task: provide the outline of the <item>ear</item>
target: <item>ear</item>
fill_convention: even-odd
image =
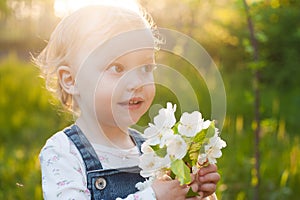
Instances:
[[[75,81],[73,73],[70,67],[66,66],[59,66],[57,69],[57,73],[59,82],[64,91],[68,93],[69,94],[73,95],[77,95],[79,94],[75,85]]]

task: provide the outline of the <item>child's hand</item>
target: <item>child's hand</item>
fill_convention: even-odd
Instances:
[[[155,180],[152,185],[152,187],[156,195],[156,199],[159,200],[184,200],[189,189],[189,186],[185,185],[180,185],[180,182],[177,180]]]
[[[220,179],[220,175],[217,171],[217,166],[213,164],[209,164],[208,166],[204,167],[199,170],[197,175],[191,175],[192,179],[192,183],[188,185],[190,186],[184,185],[180,185],[180,182],[177,180],[155,180],[152,185],[152,187],[156,195],[157,200],[182,200],[186,199],[186,195],[190,187],[194,191],[199,193],[200,196],[197,196],[192,198],[188,198],[189,200],[200,199],[209,196],[215,192],[217,184]]]
[[[205,197],[209,196],[215,192],[217,183],[220,179],[220,176],[218,172],[217,171],[217,166],[214,164],[209,164],[208,166],[200,168],[200,169],[198,172],[198,179],[195,181],[198,181],[198,185],[199,185],[198,191],[201,197]]]

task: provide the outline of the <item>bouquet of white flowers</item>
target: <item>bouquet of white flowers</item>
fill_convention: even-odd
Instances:
[[[217,128],[215,128],[214,121],[204,120],[201,113],[197,111],[190,113],[183,113],[179,122],[177,122],[174,114],[176,110],[176,104],[167,103],[167,108],[163,108],[159,110],[159,114],[155,117],[153,124],[149,122],[149,127],[145,129],[144,134],[146,140],[142,145],[142,153],[139,166],[141,169],[140,175],[149,179],[143,183],[139,183],[135,186],[140,190],[142,190],[149,185],[154,179],[161,178],[168,173],[172,179],[177,178],[181,184],[188,184],[192,181],[190,176],[191,170],[195,175],[199,168],[209,163],[216,164],[216,158],[220,158],[222,155],[221,149],[226,147],[226,142],[219,137],[219,132]]]

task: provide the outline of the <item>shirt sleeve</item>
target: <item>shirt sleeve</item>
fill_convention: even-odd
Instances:
[[[44,199],[57,200],[90,200],[90,193],[86,186],[86,178],[84,174],[85,170],[83,162],[80,156],[78,151],[71,146],[69,139],[65,136],[63,132],[60,132],[51,137],[41,151],[39,156],[42,174],[42,186]]]
[[[137,192],[133,194],[128,195],[125,199],[118,198],[115,200],[156,200],[156,198],[154,190],[151,188],[153,187],[149,187],[141,191]]]

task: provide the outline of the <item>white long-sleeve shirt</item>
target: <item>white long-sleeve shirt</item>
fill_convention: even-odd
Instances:
[[[60,131],[47,140],[45,145],[40,152],[40,161],[42,173],[42,186],[44,199],[48,199],[52,200],[56,199],[67,200],[90,200],[91,198],[90,192],[87,187],[86,172],[85,165],[79,152],[74,144],[69,139],[64,132]],[[95,144],[91,144],[95,150],[104,169],[111,168],[129,167],[138,165],[139,159],[139,152],[137,147],[129,149],[122,149],[112,148]],[[129,200],[140,200],[142,199],[155,200],[155,194],[152,188],[148,187],[147,189],[131,194],[124,199]]]

